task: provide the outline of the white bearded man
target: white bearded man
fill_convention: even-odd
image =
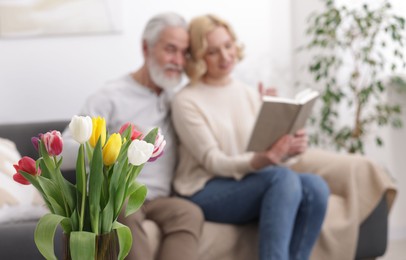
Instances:
[[[171,197],[171,185],[176,163],[176,141],[170,117],[170,99],[175,88],[181,83],[189,39],[186,22],[183,18],[173,13],[165,13],[156,16],[149,20],[144,30],[142,44],[144,63],[139,69],[120,78],[109,82],[101,90],[89,97],[81,111],[81,115],[98,116],[104,117],[108,124],[107,129],[116,133],[125,123],[131,123],[146,131],[152,127],[159,127],[167,142],[162,156],[152,164],[145,164],[142,173],[137,177],[137,181],[146,185],[148,189],[147,200],[140,210],[125,218],[123,212],[118,221],[131,228],[134,243],[127,259],[142,260],[153,260],[153,253],[149,245],[147,236],[141,224],[145,219],[149,219],[157,223],[162,233],[162,240],[157,259],[174,260],[184,259],[197,260],[198,242],[203,222],[203,216],[200,208],[188,201],[177,197]],[[65,130],[64,135],[65,142],[64,155],[64,168],[73,168],[75,164],[75,156],[77,149],[75,142],[71,142],[69,131]]]

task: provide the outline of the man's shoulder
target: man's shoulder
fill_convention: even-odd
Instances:
[[[130,79],[128,75],[125,75],[118,78],[108,80],[95,92],[90,96],[92,97],[109,96],[109,97],[113,96],[122,95],[127,95],[126,93],[136,88],[134,88],[135,83],[132,82],[128,79]]]
[[[112,79],[106,81],[102,88],[102,90],[108,91],[112,91],[113,90],[127,88],[134,84],[134,82],[132,82],[128,79],[130,79],[129,75],[123,75],[123,76]]]

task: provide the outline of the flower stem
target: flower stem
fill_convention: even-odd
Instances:
[[[83,171],[81,173],[81,180],[83,185],[81,186],[82,190],[80,191],[82,195],[81,203],[80,218],[79,227],[79,231],[82,231],[83,229],[84,221],[85,209],[86,191],[87,182],[86,181],[86,170],[84,157],[83,156],[82,166]],[[82,143],[80,146],[81,151],[80,151],[84,156],[84,146]]]

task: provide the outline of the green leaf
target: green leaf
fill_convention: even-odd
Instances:
[[[61,165],[62,165],[63,159],[61,156],[60,158],[57,162],[56,166],[59,170]]]
[[[36,227],[34,235],[34,239],[38,249],[45,258],[49,260],[57,259],[54,252],[54,238],[56,229],[59,224],[67,218],[59,215],[51,214],[45,214],[39,221]]]
[[[381,138],[380,137],[376,137],[375,141],[376,139],[376,143],[378,146],[382,146],[383,144],[383,142]]]
[[[153,128],[144,138],[143,140],[149,143],[154,144],[155,144],[156,136],[158,132],[158,128]]]
[[[39,165],[41,169],[41,176],[43,176],[44,178],[53,179],[51,178],[52,174],[45,163],[43,157],[40,157],[38,160]]]
[[[132,237],[131,230],[126,226],[116,221],[113,224],[113,229],[116,230],[118,236],[119,242],[120,250],[118,258],[120,260],[124,259],[128,254],[132,246]]]
[[[75,186],[65,179],[62,174],[59,168],[55,170],[55,173],[56,177],[60,191],[61,191],[63,200],[65,205],[66,212],[66,216],[68,216],[72,213],[75,208],[76,204],[76,190]]]
[[[48,155],[44,142],[40,141],[39,143],[39,147],[40,153],[42,157],[42,161],[40,162],[44,163],[40,166],[43,167],[40,169],[46,168],[46,170],[43,174],[43,176],[50,179],[54,179],[55,177],[54,173],[56,168],[54,162],[50,156]]]
[[[94,232],[98,235],[100,231],[99,224],[100,202],[101,192],[103,181],[104,176],[103,171],[103,166],[102,153],[101,142],[100,137],[94,149],[92,161],[90,170],[89,181],[89,195],[90,215],[92,230]]]
[[[71,220],[70,221],[69,225],[63,225],[66,223],[61,223],[61,225],[63,229],[65,234],[69,234],[71,231],[75,230],[77,231],[79,227],[79,218],[76,208],[72,213],[69,220]]]
[[[61,191],[58,187],[55,180],[45,178],[39,175],[38,179],[39,183],[41,186],[53,209],[54,209],[54,213],[59,214],[63,216],[68,217],[67,213],[64,206],[65,206]]]
[[[95,233],[83,231],[78,231],[76,232],[71,232],[70,235],[70,251],[72,260],[93,259],[95,259],[95,253],[96,235]]]
[[[145,200],[147,193],[147,189],[145,185],[137,182],[138,181],[133,181],[128,191],[129,199],[126,208],[125,216],[127,216],[135,212],[141,207]]]
[[[65,212],[64,208],[52,197],[49,197],[48,199],[50,203],[52,208],[51,208],[52,210],[51,211],[56,214],[63,216],[64,216]]]
[[[114,167],[113,173],[110,184],[110,194],[114,194],[115,196],[109,199],[113,200],[114,210],[114,218],[115,220],[118,216],[121,210],[121,208],[124,202],[125,197],[125,193],[127,188],[126,180],[128,172],[128,158],[126,158],[123,163],[122,161],[121,161],[117,163]]]
[[[103,209],[101,217],[101,233],[107,233],[111,231],[112,227],[113,220],[114,216],[114,200],[112,195],[104,209]]]
[[[131,140],[131,134],[132,134],[131,130],[131,126],[129,124],[123,133],[122,131],[121,137],[124,139],[125,138],[127,140]]]
[[[35,177],[27,173],[20,170],[20,172],[26,179],[30,181],[33,186],[39,191],[46,204],[48,208],[51,212],[51,213],[55,213],[53,210],[52,206],[48,198],[43,190],[43,189],[39,183],[38,179],[37,178],[39,177]]]

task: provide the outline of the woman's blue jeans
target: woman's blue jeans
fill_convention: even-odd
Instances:
[[[275,166],[266,168],[248,175],[239,181],[229,178],[215,178],[209,181],[203,189],[188,198],[199,205],[203,210],[206,220],[221,223],[244,224],[259,220],[259,246],[260,260],[268,260],[309,259],[311,251],[320,232],[326,210],[329,193],[329,189],[325,181],[319,176],[311,174],[300,174],[284,167]]]

